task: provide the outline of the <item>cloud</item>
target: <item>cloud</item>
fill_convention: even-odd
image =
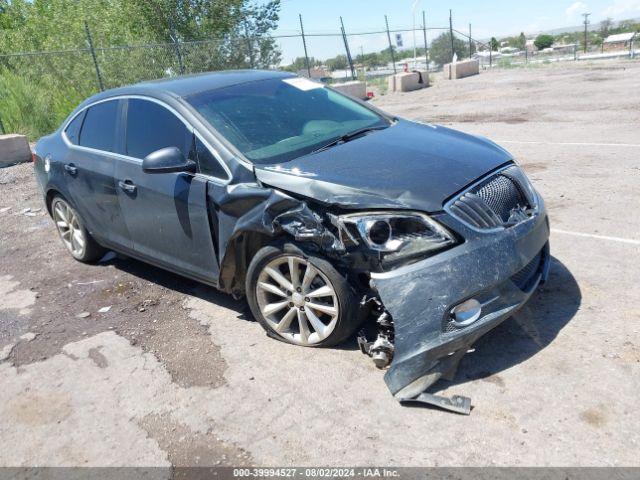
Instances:
[[[580,1],[575,1],[577,2],[572,3],[566,10],[565,12],[567,17],[569,18],[577,16],[579,14],[583,13],[588,12],[588,7],[585,3]]]
[[[640,13],[640,0],[614,0],[612,4],[602,11],[602,15],[606,17],[620,17],[618,16]]]

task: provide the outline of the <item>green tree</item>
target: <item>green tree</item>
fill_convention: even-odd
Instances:
[[[541,34],[536,37],[534,44],[538,50],[542,50],[551,47],[554,43],[554,37],[551,35],[545,34]]]
[[[296,57],[290,65],[284,67],[284,70],[295,72],[306,69],[306,61],[305,57]],[[314,57],[309,57],[309,64],[311,68],[313,68],[321,65],[322,63]]]
[[[279,17],[280,0],[53,0],[0,0],[0,54],[47,50],[66,50],[70,52],[44,55],[0,57],[0,116],[7,130],[28,133],[32,139],[53,129],[80,101],[98,90],[98,82],[92,58],[87,49],[86,21],[90,29],[104,85],[109,88],[149,79],[174,75],[182,71],[186,73],[249,67],[266,68],[279,64],[281,55],[270,33],[276,28]],[[174,41],[179,41],[179,48],[175,48]]]
[[[452,58],[451,45],[451,36],[449,32],[445,32],[436,38],[430,45],[430,59],[437,64],[442,65],[451,62]],[[469,56],[468,43],[454,36],[454,51],[460,60]]]
[[[174,34],[181,40],[201,40],[215,36],[219,36],[231,33],[238,24],[238,18],[243,7],[243,0],[226,0],[213,2],[206,0],[191,0],[187,1],[169,0],[129,0],[132,12],[142,28],[150,32],[157,41],[171,42]]]
[[[327,60],[325,63],[330,70],[342,70],[348,68],[348,61],[346,55],[339,55],[335,57]]]
[[[381,55],[378,53],[375,52],[371,53],[367,53],[363,55],[358,55],[356,58],[356,62],[361,64],[368,68],[371,68],[384,65],[389,62],[385,62]]]
[[[613,22],[612,18],[605,18],[607,19],[601,21],[600,26],[600,34],[603,39],[610,35],[610,31],[613,26]]]
[[[515,47],[521,50],[524,50],[526,47],[526,37],[524,33],[525,32],[521,32],[516,42]]]
[[[500,46],[498,40],[494,37],[493,36],[490,40],[489,45],[491,51],[498,51]]]

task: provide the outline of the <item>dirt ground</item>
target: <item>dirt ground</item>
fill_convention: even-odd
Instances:
[[[0,426],[1,466],[340,465],[452,466],[639,466],[640,432],[636,401],[640,390],[640,79],[640,61],[597,62],[487,72],[459,81],[438,80],[426,91],[377,97],[377,106],[407,118],[443,124],[493,139],[514,153],[546,200],[552,223],[552,265],[550,279],[523,311],[480,340],[473,351],[464,358],[455,381],[440,385],[444,394],[470,395],[474,409],[468,418],[427,408],[402,408],[389,393],[379,372],[351,341],[337,349],[302,349],[268,339],[244,304],[204,286],[132,260],[112,256],[94,267],[77,263],[67,254],[44,210],[29,164],[0,170]]]

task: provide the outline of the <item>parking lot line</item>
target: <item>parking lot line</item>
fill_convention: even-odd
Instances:
[[[543,145],[575,146],[591,146],[614,147],[623,147],[640,148],[640,144],[611,143],[604,143],[582,142],[553,142],[531,141],[502,140],[501,140],[496,143],[524,144]]]
[[[560,234],[576,236],[581,237],[592,238],[601,240],[612,241],[629,244],[636,245],[640,245],[640,240],[631,239],[609,236],[598,235],[579,232],[568,231],[557,229],[551,229],[551,232]]]

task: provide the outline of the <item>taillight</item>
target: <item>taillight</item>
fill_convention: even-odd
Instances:
[[[32,162],[35,163],[37,159],[37,156],[35,152],[33,150],[31,153],[32,158]]]

